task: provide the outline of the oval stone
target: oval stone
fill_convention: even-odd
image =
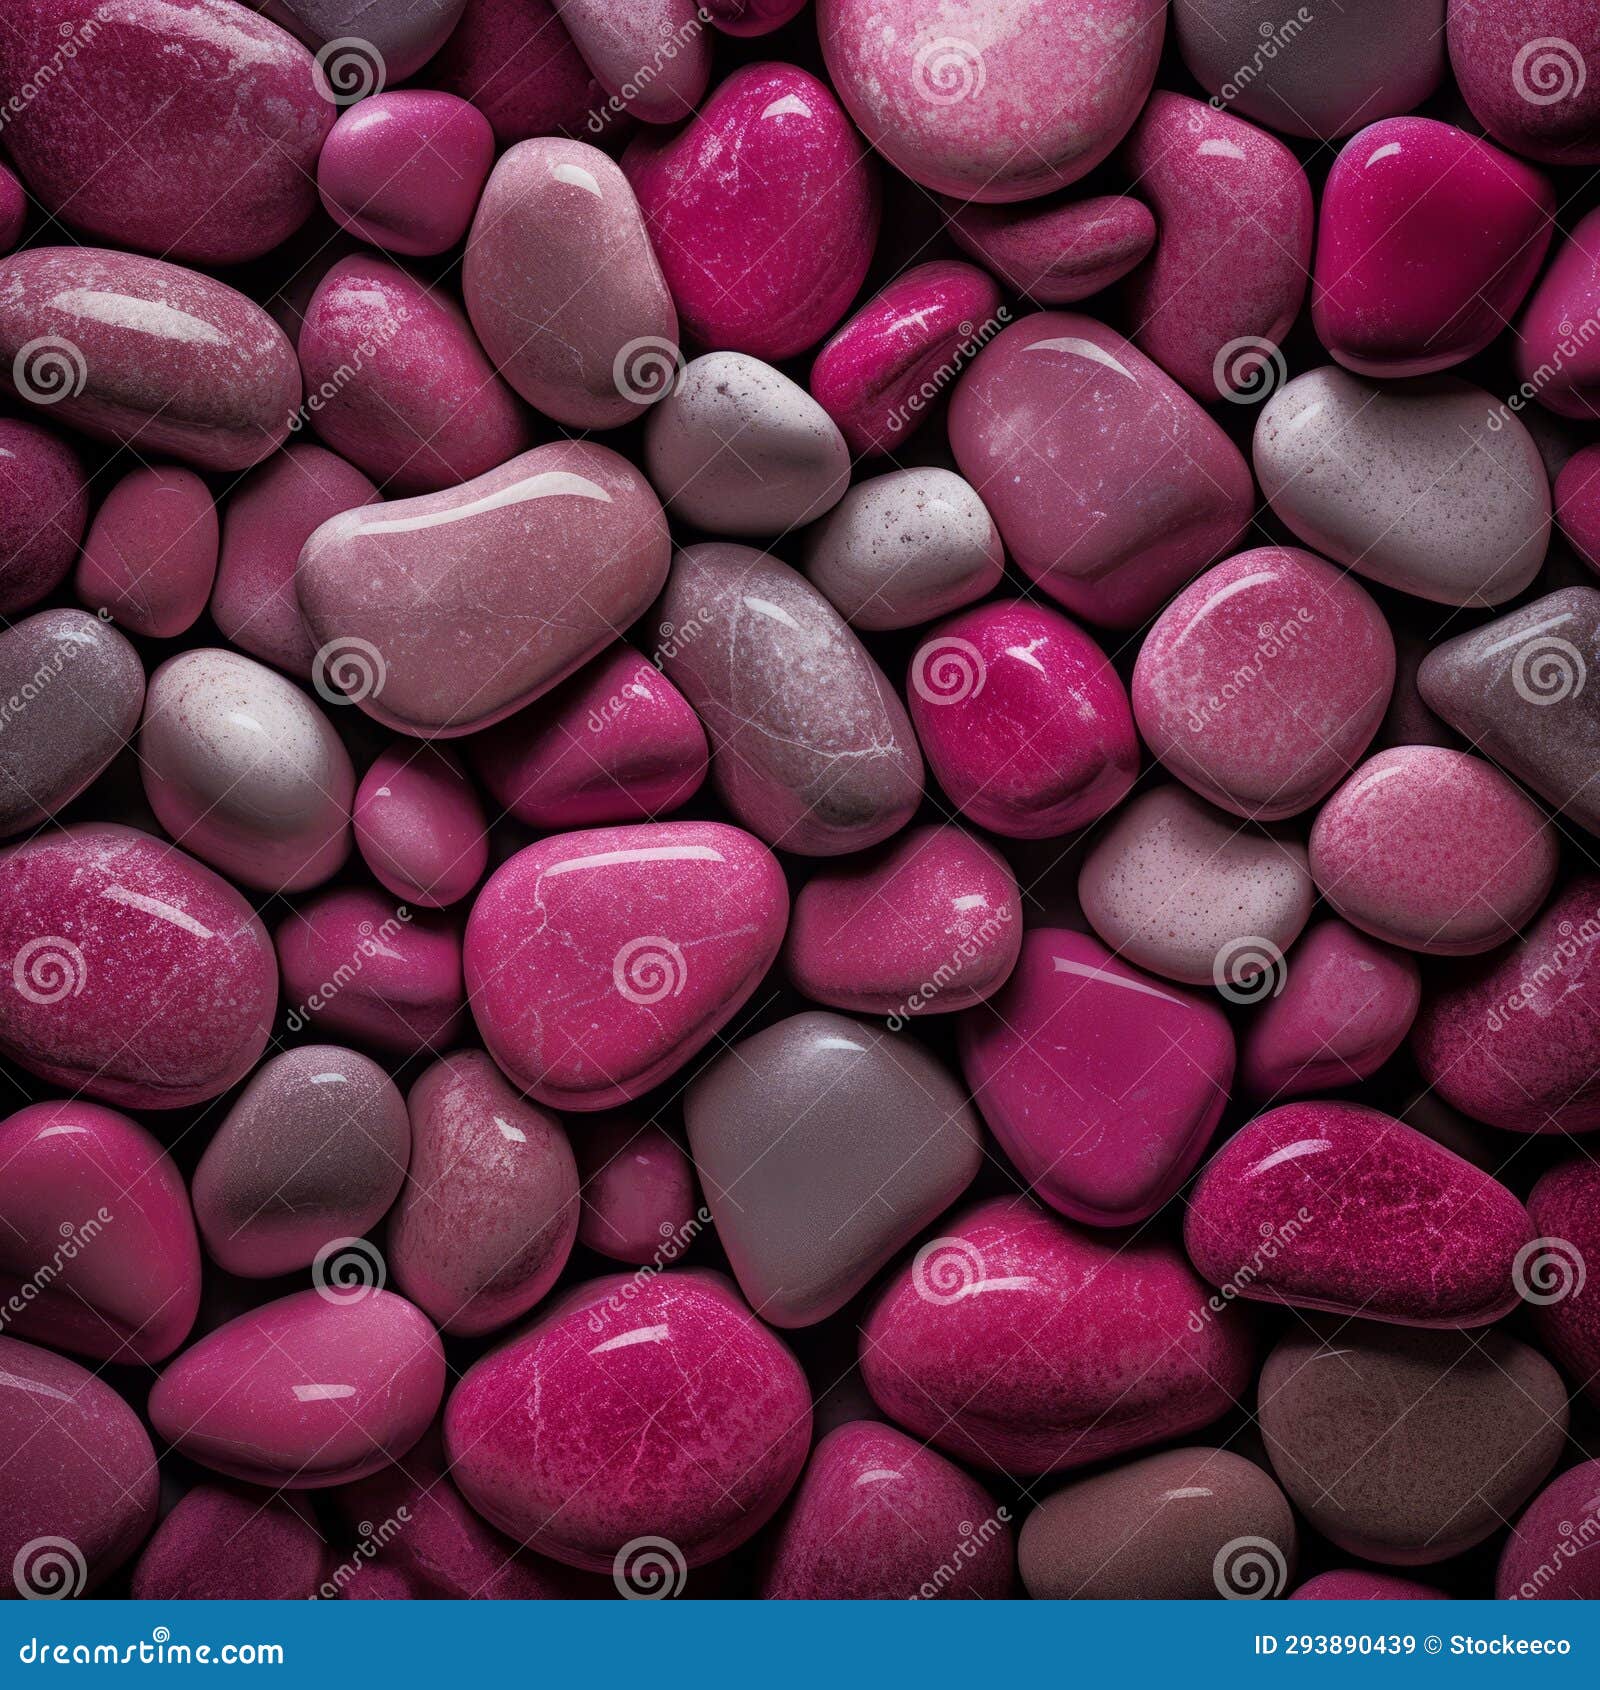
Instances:
[[[676,1140],[655,1123],[625,1112],[587,1120],[574,1146],[582,1193],[578,1242],[606,1257],[635,1266],[658,1266],[675,1261],[710,1220],[708,1212],[696,1210],[696,1184],[691,1162]]]
[[[213,1483],[201,1483],[183,1495],[145,1546],[132,1572],[131,1596],[138,1601],[231,1600],[310,1600],[316,1596],[329,1555],[319,1530],[286,1499]]]
[[[1541,1241],[1524,1264],[1525,1291],[1542,1344],[1591,1401],[1600,1401],[1600,1281],[1591,1281],[1588,1263],[1600,1263],[1600,1172],[1591,1160],[1581,1156],[1553,1167],[1536,1182],[1527,1203]]]
[[[10,617],[55,590],[76,559],[89,514],[88,487],[84,467],[74,446],[65,438],[32,421],[0,417],[0,553],[0,614]]]
[[[1497,139],[1521,155],[1563,167],[1600,164],[1600,84],[1594,69],[1600,62],[1600,16],[1583,0],[1449,0],[1447,38],[1452,71],[1472,115]]]
[[[486,820],[479,797],[457,760],[447,751],[430,743],[405,741],[386,750],[373,762],[356,791],[352,811],[355,840],[364,862],[386,889],[408,903],[435,908],[447,906],[466,896],[481,879],[489,857]]]
[[[1600,1461],[1589,1459],[1563,1473],[1538,1494],[1513,1527],[1501,1553],[1496,1573],[1494,1595],[1501,1600],[1600,1600]]]
[[[707,20],[693,0],[636,0],[621,9],[608,0],[554,0],[557,15],[602,86],[622,108],[648,123],[675,124],[692,115],[703,99],[711,70],[711,40],[704,27]]]
[[[144,467],[129,472],[113,486],[92,520],[75,576],[74,591],[81,604],[108,615],[134,633],[165,640],[188,630],[204,611],[213,586],[218,562],[218,521],[212,496],[204,481],[189,469]]]
[[[1041,305],[1068,305],[1096,293],[1124,276],[1146,257],[1156,240],[1156,219],[1142,202],[1126,195],[1105,195],[1039,207],[989,206],[973,202],[947,201],[940,208],[949,219],[949,233],[958,246],[987,267],[1014,291],[1027,294]]]

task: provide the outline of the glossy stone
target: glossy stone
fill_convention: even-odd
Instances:
[[[204,481],[189,469],[148,467],[132,470],[113,486],[93,518],[75,574],[74,591],[81,604],[106,614],[134,633],[169,639],[187,630],[204,611],[214,581],[218,556],[218,523],[213,499]]]
[[[712,746],[712,783],[734,818],[773,845],[807,857],[840,855],[874,846],[906,824],[922,798],[922,763],[910,722],[889,681],[831,605],[795,571],[769,555],[739,546],[707,543],[680,551],[654,614],[660,626],[674,629],[659,652],[663,672],[680,688],[703,722]]]
[[[227,1272],[249,1278],[269,1278],[309,1267],[326,1244],[362,1238],[384,1216],[401,1188],[410,1152],[410,1131],[403,1100],[385,1071],[365,1055],[337,1046],[309,1044],[279,1053],[258,1069],[206,1146],[193,1179],[194,1206],[209,1257]]]
[[[574,1146],[582,1193],[582,1208],[578,1231],[579,1242],[607,1257],[638,1266],[659,1266],[676,1261],[710,1219],[708,1212],[696,1210],[694,1168],[680,1145],[657,1124],[624,1112],[587,1121]]]
[[[701,106],[693,123],[672,136],[643,135],[632,144],[621,161],[639,201],[685,331],[709,350],[735,350],[775,363],[813,345],[840,321],[866,274],[879,224],[878,179],[865,147],[828,88],[798,66],[767,63],[743,66],[727,77]]]
[[[1600,163],[1600,88],[1593,68],[1600,63],[1600,18],[1584,0],[1448,0],[1448,38],[1451,66],[1461,93],[1475,118],[1497,139],[1521,155],[1554,165],[1581,166]]]
[[[1456,606],[1497,605],[1516,596],[1534,579],[1547,549],[1550,505],[1549,483],[1534,442],[1520,421],[1481,390],[1447,376],[1407,385],[1374,383],[1331,365],[1297,376],[1267,402],[1256,425],[1253,448],[1256,473],[1272,510],[1308,547],[1370,579],[1431,601]]]
[[[370,76],[373,68],[380,65],[387,81],[397,82],[414,74],[441,47],[467,8],[467,0],[260,0],[261,10],[315,48],[334,42],[348,44],[353,36],[369,51],[354,56],[350,68],[341,75],[337,53],[325,71],[329,87],[338,98],[349,98],[366,91],[360,66]],[[472,0],[475,11],[482,0]]]
[[[905,1245],[948,1208],[975,1178],[981,1161],[981,1127],[955,1080],[919,1045],[855,1019],[809,1010],[778,1023],[726,1050],[689,1086],[683,1103],[690,1149],[723,1247],[746,1299],[766,1322],[784,1328],[813,1325],[839,1310]],[[872,1133],[861,1133],[862,1110],[871,1108]]]
[[[192,1461],[240,1480],[290,1490],[318,1489],[351,1481],[404,1457],[437,1413],[445,1388],[445,1364],[439,1336],[424,1315],[406,1300],[380,1288],[353,1293],[304,1290],[263,1305],[218,1327],[169,1364],[150,1392],[149,1415],[157,1434]]]
[[[336,516],[314,531],[301,554],[295,581],[302,613],[328,675],[369,714],[404,733],[452,737],[500,720],[547,691],[598,651],[645,608],[665,580],[670,551],[666,520],[648,483],[626,460],[601,445],[562,440],[520,455],[459,488]]]
[[[1600,348],[1590,327],[1600,310],[1600,211],[1588,212],[1556,247],[1552,262],[1534,290],[1509,343],[1512,363],[1522,385],[1517,396],[1523,403],[1532,399],[1556,415],[1587,420],[1600,419]]]
[[[30,839],[0,853],[6,896],[0,903],[0,960],[10,959],[0,1001],[0,1053],[53,1085],[116,1105],[145,1109],[179,1108],[215,1097],[249,1073],[265,1047],[275,1009],[278,973],[264,927],[237,890],[184,852],[129,827],[87,822]]]
[[[1576,452],[1562,469],[1553,484],[1553,500],[1556,519],[1565,538],[1588,566],[1600,574],[1600,445],[1590,445]]]
[[[208,1482],[189,1489],[162,1521],[133,1568],[131,1594],[138,1601],[230,1600],[307,1600],[316,1596],[329,1555],[319,1531],[286,1499]]]
[[[554,0],[556,12],[599,82],[622,107],[648,123],[675,124],[690,116],[701,103],[711,72],[711,44],[695,0],[636,0],[621,9],[607,0]]]
[[[466,896],[481,879],[489,857],[486,820],[479,797],[455,757],[438,746],[407,741],[391,746],[372,763],[356,791],[352,811],[355,840],[363,860],[384,887],[409,904],[435,908],[447,906]]]
[[[1444,1561],[1496,1533],[1548,1473],[1564,1443],[1568,1406],[1559,1378],[1544,1357],[1499,1329],[1488,1333],[1422,1332],[1341,1320],[1297,1325],[1268,1356],[1259,1385],[1259,1425],[1278,1480],[1312,1528],[1350,1554],[1388,1566],[1422,1566]]]
[[[1143,1221],[1171,1198],[1202,1157],[1228,1098],[1235,1057],[1233,1033],[1215,1000],[1161,983],[1118,960],[1092,936],[1038,927],[1025,936],[1016,970],[996,997],[962,1018],[957,1034],[963,1072],[984,1120],[1036,1196],[1067,1217],[1091,1226],[1118,1227]]]
[[[0,261],[0,386],[33,402],[50,404],[54,420],[101,439],[134,445],[142,457],[170,454],[207,470],[247,469],[283,444],[302,391],[293,348],[272,318],[243,294],[199,272],[124,252],[74,247],[38,247]]]
[[[1525,1295],[1533,1307],[1533,1319],[1544,1348],[1563,1367],[1579,1390],[1593,1400],[1600,1400],[1600,1283],[1592,1283],[1587,1264],[1600,1261],[1600,1176],[1593,1162],[1581,1156],[1551,1168],[1537,1181],[1527,1201],[1541,1243],[1524,1265]]]
[[[0,615],[13,616],[53,591],[74,563],[88,518],[89,504],[85,470],[74,446],[64,437],[33,421],[0,417],[0,569]]]
[[[577,1286],[523,1334],[475,1364],[452,1392],[445,1412],[445,1435],[455,1480],[477,1512],[516,1540],[569,1565],[610,1572],[618,1553],[643,1534],[667,1539],[692,1568],[747,1542],[776,1510],[800,1474],[810,1440],[811,1410],[806,1380],[788,1350],[752,1316],[721,1276],[685,1270],[647,1277],[611,1276]]]
[[[951,802],[969,821],[1011,838],[1050,838],[1083,828],[1114,808],[1129,791],[1138,772],[1139,752],[1126,690],[1099,646],[1069,619],[1051,608],[1022,600],[1000,600],[955,616],[932,629],[911,658],[906,689],[912,720],[937,782]]]
[[[1494,1595],[1501,1600],[1600,1600],[1600,1461],[1589,1459],[1563,1473],[1540,1492],[1512,1528],[1501,1553],[1496,1575]]]
[[[1288,1600],[1365,1600],[1376,1601],[1445,1599],[1446,1593],[1432,1586],[1391,1574],[1354,1568],[1332,1570],[1316,1575],[1288,1594]]]
[[[1096,293],[1122,277],[1147,256],[1156,239],[1156,221],[1147,206],[1128,195],[1101,195],[1087,199],[1020,208],[948,200],[942,208],[949,218],[949,233],[959,247],[991,270],[1014,291],[1027,294],[1041,305],[1068,305]]]
[[[950,439],[959,469],[991,510],[1013,560],[1026,576],[1077,616],[1119,629],[1135,627],[1196,572],[1235,545],[1250,517],[1255,496],[1248,469],[1233,442],[1164,372],[1112,329],[1076,313],[1046,312],[1023,318],[992,339],[960,378],[949,410]]]
[[[417,1079],[408,1096],[412,1152],[406,1183],[388,1224],[388,1257],[397,1285],[450,1334],[475,1334],[493,1330],[527,1313],[554,1284],[570,1252],[579,1221],[579,1185],[573,1154],[560,1121],[515,1093],[484,1053],[466,1050],[439,1059]]]
[[[144,670],[133,645],[102,619],[69,609],[40,611],[0,632],[0,838],[22,832],[62,809],[95,781],[134,734],[145,692]]]
[[[783,874],[768,850],[748,834],[716,822],[680,822],[557,834],[516,854],[492,876],[473,906],[466,934],[466,972],[473,1014],[490,1053],[515,1084],[546,1105],[588,1112],[622,1103],[667,1079],[713,1038],[753,992],[777,954],[789,909]]]
[[[1205,1277],[1241,1297],[1419,1327],[1484,1326],[1510,1312],[1519,1299],[1511,1267],[1534,1231],[1526,1209],[1503,1185],[1415,1130],[1376,1110],[1354,1104],[1316,1100],[1269,1109],[1229,1139],[1202,1171],[1188,1202],[1183,1235],[1190,1258]]]

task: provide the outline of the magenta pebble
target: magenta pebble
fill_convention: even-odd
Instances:
[[[956,244],[995,273],[1015,291],[1029,295],[1041,305],[1068,305],[1098,292],[1124,276],[1146,257],[1156,240],[1156,221],[1148,207],[1129,195],[1107,195],[1039,207],[1030,203],[1022,208],[947,201],[943,205],[950,219],[949,231]]]
[[[87,479],[79,454],[69,441],[34,421],[0,418],[0,567],[0,615],[13,616],[52,592],[73,565],[88,521],[89,507]]]
[[[356,847],[376,878],[402,901],[430,908],[443,908],[464,898],[481,879],[488,860],[486,821],[479,798],[453,754],[430,743],[405,742],[391,747],[374,761],[355,792],[352,812]]]
[[[207,485],[192,470],[145,468],[132,471],[113,487],[92,520],[75,576],[74,590],[81,604],[102,611],[134,633],[166,639],[187,631],[204,611],[216,575],[219,542],[216,509]]]
[[[706,1223],[697,1217],[694,1170],[682,1147],[655,1123],[623,1113],[589,1120],[576,1135],[575,1146],[583,1196],[578,1238],[586,1247],[612,1259],[637,1266],[672,1264],[687,1250]]]
[[[209,1600],[310,1600],[317,1595],[329,1557],[318,1528],[287,1499],[214,1483],[201,1483],[185,1494],[163,1521],[144,1548],[133,1570],[131,1596],[140,1601]]]

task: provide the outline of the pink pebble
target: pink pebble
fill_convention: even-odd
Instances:
[[[443,1398],[446,1372],[442,1346],[433,1326],[413,1304],[380,1288],[332,1288],[300,1291],[257,1308],[212,1331],[168,1365],[150,1392],[149,1416],[156,1433],[187,1458],[230,1477],[287,1490],[317,1489],[350,1482],[402,1458],[427,1429]]]
[[[913,267],[882,289],[833,334],[818,354],[810,376],[810,391],[841,429],[853,452],[861,454],[884,452],[911,438],[956,368],[1002,325],[999,288],[984,271],[959,261],[939,260]]]
[[[785,359],[813,345],[839,322],[866,274],[880,222],[876,169],[829,88],[797,66],[768,63],[741,67],[719,85],[686,128],[671,136],[641,135],[629,148],[622,163],[638,198],[684,329],[707,349],[744,351],[770,361]]]
[[[11,617],[52,592],[76,560],[89,514],[87,480],[79,454],[68,439],[32,421],[0,417],[0,615]]]
[[[1600,318],[1600,211],[1598,207],[1581,218],[1568,236],[1557,243],[1553,259],[1533,291],[1509,344],[1513,365],[1522,385],[1521,394],[1561,416],[1587,420],[1600,419],[1600,339],[1587,326]]]
[[[1376,1601],[1444,1599],[1446,1592],[1396,1574],[1352,1568],[1331,1570],[1317,1575],[1289,1593],[1288,1600],[1369,1600]]]
[[[278,972],[264,927],[235,888],[183,852],[131,827],[89,823],[39,835],[0,854],[6,897],[0,901],[0,961],[7,968],[0,994],[0,1052],[51,1083],[115,1105],[148,1109],[173,1109],[215,1097],[249,1073],[265,1047],[276,1005]]]
[[[185,468],[143,468],[132,470],[113,487],[92,521],[75,576],[74,591],[81,604],[103,610],[133,633],[168,639],[186,631],[204,611],[216,573],[218,556],[218,521],[211,493],[199,476]]]
[[[1562,468],[1553,486],[1554,513],[1561,530],[1572,547],[1589,567],[1600,574],[1600,445],[1591,445],[1578,450]]]
[[[775,858],[756,838],[721,823],[679,822],[559,834],[517,853],[492,876],[474,903],[466,935],[466,973],[473,1014],[488,1050],[514,1083],[546,1105],[588,1112],[627,1102],[669,1077],[710,1041],[753,992],[777,955],[788,914],[788,892]]]
[[[578,1234],[579,1242],[607,1257],[636,1266],[672,1264],[683,1254],[705,1223],[697,1219],[694,1169],[681,1146],[658,1125],[626,1113],[590,1119],[577,1134],[575,1146],[582,1188],[582,1210]]]
[[[1534,1186],[1527,1203],[1541,1241],[1524,1265],[1524,1279],[1536,1329],[1547,1352],[1561,1364],[1580,1392],[1594,1402],[1600,1402],[1600,1281],[1591,1278],[1587,1264],[1600,1260],[1600,1169],[1585,1155],[1550,1168]]]
[[[27,220],[27,195],[16,175],[0,162],[0,257],[15,249],[21,239]]]
[[[1494,1595],[1501,1600],[1600,1600],[1600,1461],[1589,1459],[1563,1473],[1541,1490],[1514,1524],[1502,1550],[1496,1574]]]
[[[1110,811],[1126,796],[1138,772],[1139,752],[1126,690],[1099,646],[1069,619],[1048,607],[1020,599],[991,602],[943,622],[930,632],[911,660],[907,693],[912,720],[935,777],[954,806],[971,822],[1012,838],[1053,838],[1080,829]]]
[[[1600,82],[1594,71],[1600,60],[1600,17],[1589,0],[1449,0],[1447,40],[1452,71],[1471,113],[1497,140],[1517,153],[1548,164],[1578,166],[1600,164]]]
[[[704,0],[701,9],[721,31],[736,37],[752,37],[768,34],[780,28],[796,16],[807,5],[807,0]]]
[[[446,907],[467,895],[482,876],[488,860],[488,843],[483,805],[456,758],[449,751],[428,742],[396,742],[373,762],[356,791],[353,806],[354,837],[362,858],[383,886],[404,902],[430,908]]]
[[[805,1378],[790,1352],[756,1320],[722,1276],[686,1270],[647,1277],[616,1275],[577,1286],[527,1331],[474,1365],[453,1391],[445,1411],[445,1436],[456,1481],[477,1511],[515,1540],[569,1565],[614,1573],[620,1586],[650,1577],[649,1540],[664,1538],[680,1565],[699,1566],[745,1543],[775,1512],[800,1475],[810,1438],[812,1405]]]
[[[189,1490],[160,1524],[133,1569],[131,1595],[138,1601],[232,1600],[308,1600],[316,1597],[329,1556],[320,1532],[286,1498],[204,1482]]]
[[[317,184],[323,206],[337,223],[358,237],[389,252],[409,257],[443,253],[464,238],[493,161],[494,137],[488,121],[471,105],[449,93],[408,90],[380,93],[357,102],[341,113],[323,146],[317,162]]]
[[[711,70],[711,45],[695,0],[634,0],[621,8],[611,0],[554,0],[556,12],[584,59],[608,93],[625,109],[648,123],[675,124],[694,114],[705,93]]]
[[[949,231],[958,246],[987,267],[1016,292],[1028,294],[1041,305],[1068,305],[1102,290],[1134,268],[1150,251],[1156,240],[1156,220],[1143,202],[1126,195],[1105,195],[1077,201],[1018,207],[947,201],[942,208],[949,217]]]

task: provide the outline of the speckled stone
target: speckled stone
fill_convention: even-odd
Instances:
[[[690,1245],[709,1217],[697,1216],[695,1176],[689,1159],[675,1138],[653,1122],[627,1112],[591,1118],[576,1136],[575,1148],[583,1200],[578,1232],[579,1242],[607,1257],[635,1266],[664,1265],[676,1261]]]
[[[645,122],[671,125],[691,116],[702,101],[711,72],[711,43],[695,0],[638,0],[620,9],[608,0],[553,0],[557,14],[603,87],[622,107]]]
[[[210,490],[199,476],[189,469],[144,467],[130,471],[112,487],[92,520],[74,577],[74,595],[88,608],[104,612],[133,633],[166,639],[187,631],[204,611],[213,586],[218,560],[218,519]]]
[[[18,245],[26,227],[28,212],[27,194],[14,172],[0,162],[0,256],[6,255]]]
[[[482,803],[456,757],[435,744],[407,741],[391,746],[372,763],[356,791],[352,811],[354,835],[361,857],[384,887],[405,902],[431,908],[447,907],[465,897],[482,877],[488,861],[487,825]]]
[[[1352,1568],[1331,1570],[1317,1575],[1289,1593],[1288,1600],[1329,1600],[1346,1601],[1439,1600],[1446,1599],[1446,1592],[1432,1586],[1391,1574]]]
[[[1600,85],[1594,71],[1600,60],[1600,15],[1584,0],[1449,0],[1447,39],[1452,70],[1463,98],[1476,118],[1497,139],[1521,155],[1555,165],[1580,166],[1600,164]]]
[[[89,503],[85,470],[78,453],[68,439],[33,421],[0,417],[0,591],[0,614],[10,617],[52,592],[73,565],[88,521]]]
[[[1591,421],[1600,417],[1600,344],[1591,327],[1600,313],[1600,208],[1587,213],[1556,247],[1551,263],[1535,288],[1509,343],[1513,367],[1522,384],[1516,397],[1524,403],[1531,399],[1560,416]]]
[[[1541,1491],[1513,1526],[1499,1557],[1494,1593],[1499,1600],[1600,1600],[1600,1461],[1591,1459],[1565,1471]]]
[[[162,1521],[133,1567],[131,1593],[137,1601],[241,1600],[308,1600],[316,1596],[329,1556],[321,1533],[285,1498],[243,1488],[206,1482],[189,1489]]]
[[[1587,1264],[1600,1261],[1600,1173],[1592,1161],[1582,1155],[1551,1168],[1537,1181],[1527,1201],[1542,1244],[1524,1267],[1534,1322],[1546,1351],[1562,1366],[1581,1393],[1600,1403],[1600,1284],[1591,1279]]]
[[[408,78],[430,60],[468,9],[466,0],[261,0],[261,10],[316,49],[330,42],[348,41],[352,37],[368,45],[382,66],[389,83]],[[349,79],[360,74],[360,66],[375,63],[370,53],[351,62],[351,71],[341,77],[336,63],[327,67],[329,87],[337,95],[350,98],[362,85]],[[475,11],[482,0],[475,0],[471,9]]]
[[[1325,1321],[1291,1331],[1268,1356],[1260,1381],[1260,1426],[1277,1479],[1313,1529],[1350,1554],[1388,1566],[1420,1566],[1445,1561],[1496,1533],[1548,1473],[1564,1444],[1567,1400],[1556,1371],[1535,1351],[1505,1333],[1420,1332],[1347,1321]]]
[[[1029,296],[1042,305],[1068,305],[1096,293],[1124,276],[1148,255],[1156,240],[1156,223],[1150,209],[1129,195],[1104,195],[1047,206],[995,206],[949,200],[940,208],[949,219],[949,233],[960,248],[995,272],[1011,289]]]

